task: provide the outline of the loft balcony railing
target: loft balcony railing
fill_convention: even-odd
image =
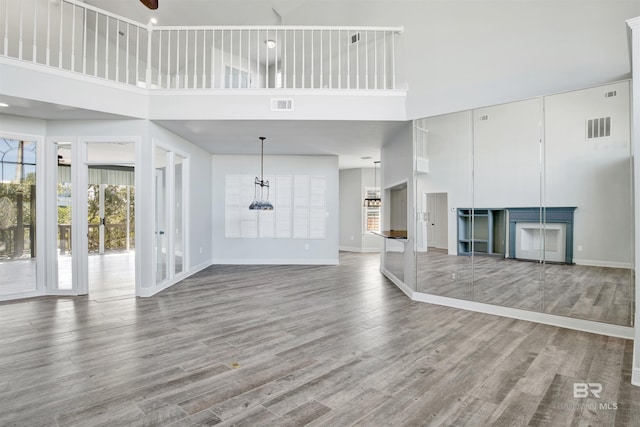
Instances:
[[[5,18],[0,22],[3,39],[1,56],[30,62],[124,84],[156,89],[257,89],[261,88],[383,90],[396,90],[396,44],[402,27],[327,27],[271,26],[237,27],[225,26],[157,26],[142,24],[75,0],[0,0],[0,8]]]

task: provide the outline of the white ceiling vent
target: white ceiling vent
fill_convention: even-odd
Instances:
[[[615,91],[609,91],[604,93],[605,98],[616,97],[617,95],[617,91],[613,90]]]
[[[293,99],[273,98],[271,100],[271,110],[274,111],[292,111],[293,109]]]
[[[588,119],[586,123],[586,139],[589,140],[591,139],[607,137],[611,136],[611,116],[592,119]]]

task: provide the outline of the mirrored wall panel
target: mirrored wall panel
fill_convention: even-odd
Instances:
[[[486,246],[474,211],[473,194],[473,152],[471,126],[472,115],[469,111],[415,121],[416,198],[415,203],[417,215],[416,232],[416,291],[460,299],[472,299],[473,254],[478,251],[486,251]]]
[[[416,280],[418,292],[502,306],[627,326],[633,325],[634,293],[632,166],[630,136],[629,81],[591,88],[415,121],[416,231]]]

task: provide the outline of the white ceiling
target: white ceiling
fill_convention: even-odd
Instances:
[[[260,154],[259,136],[265,136],[265,155],[338,155],[340,169],[374,167],[373,161],[379,159],[381,145],[406,124],[402,122],[331,121],[255,121],[233,120],[209,121],[168,121],[157,122],[162,126],[212,153],[219,154]]]

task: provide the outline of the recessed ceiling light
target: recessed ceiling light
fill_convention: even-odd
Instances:
[[[150,20],[150,23],[154,25],[158,23],[158,20],[154,17],[153,16]]]
[[[266,40],[265,42],[268,48],[271,49],[275,48],[276,44],[276,41],[269,39],[271,40]]]
[[[2,102],[0,102],[0,107],[9,107],[9,104]]]

